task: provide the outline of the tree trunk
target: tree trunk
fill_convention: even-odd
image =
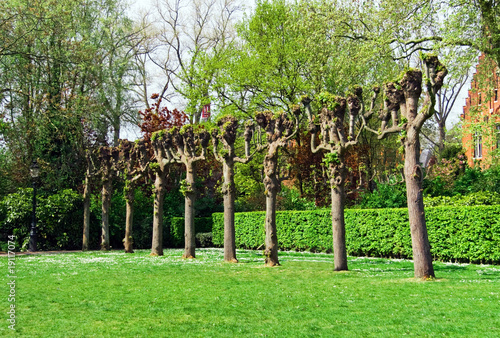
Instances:
[[[237,263],[235,241],[235,226],[234,222],[235,206],[235,195],[234,172],[234,163],[227,159],[223,164],[224,186],[223,184],[224,207],[224,260],[227,262],[232,262]]]
[[[154,256],[163,256],[163,206],[165,190],[165,186],[166,174],[162,171],[156,172],[155,184],[153,226],[152,244],[151,255]]]
[[[111,204],[111,189],[112,184],[111,179],[108,178],[104,180],[102,188],[102,227],[101,246],[101,250],[110,250],[109,226],[109,212]]]
[[[276,222],[276,197],[280,188],[280,182],[277,173],[278,148],[277,144],[271,144],[268,153],[265,157],[264,162],[264,172],[266,176],[263,181],[265,189],[266,199],[265,241],[265,262],[266,266],[275,266],[279,265],[278,254],[278,246]]]
[[[441,122],[439,124],[438,122],[439,135],[438,144],[439,154],[441,155],[444,149],[445,145],[445,140],[446,134],[445,123]]]
[[[133,238],[132,234],[133,220],[134,206],[135,194],[135,190],[130,187],[126,187],[126,192],[125,190],[126,196],[126,221],[125,232],[124,245],[125,253],[134,253],[133,246]]]
[[[195,258],[195,249],[196,245],[195,240],[194,212],[194,206],[196,197],[195,184],[196,170],[196,166],[194,162],[188,160],[186,167],[186,181],[187,187],[185,193],[185,234],[184,232],[185,240],[185,250],[182,258]]]
[[[333,240],[334,262],[334,271],[348,271],[346,246],[344,213],[345,195],[345,182],[347,171],[344,165],[345,161],[339,153],[339,158],[340,164],[330,164],[331,205],[332,224]]]
[[[84,219],[83,232],[82,251],[87,251],[89,248],[90,225],[90,182],[89,175],[88,171],[85,180],[85,184],[83,196]]]
[[[120,120],[118,116],[117,119],[118,120],[113,123],[113,145],[114,147],[118,147],[119,146],[120,132],[121,128],[120,127]]]
[[[270,191],[266,196],[266,209],[265,232],[266,235],[265,240],[265,244],[266,248],[264,253],[265,257],[265,262],[266,266],[276,266],[280,265],[278,258],[278,242],[277,238],[276,217],[276,201],[277,191]]]
[[[404,170],[407,192],[407,200],[409,216],[409,220],[411,231],[414,266],[414,273],[416,278],[426,278],[435,277],[434,272],[427,231],[423,201],[422,190],[422,170],[418,162],[419,150],[418,136],[412,137],[409,134],[405,146],[405,161]]]

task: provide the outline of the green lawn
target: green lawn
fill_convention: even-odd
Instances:
[[[85,253],[16,257],[16,335],[26,337],[85,337],[184,337],[207,336],[215,337],[252,336],[285,337],[334,336],[383,337],[408,335],[421,336],[435,336],[500,337],[500,266],[435,263],[437,281],[423,282],[413,280],[413,266],[410,261],[367,258],[349,258],[349,272],[333,272],[333,255],[289,252],[280,253],[281,267],[264,268],[261,252],[239,250],[240,264],[222,264],[222,249],[201,249],[196,260],[181,260],[182,250],[167,250],[164,257],[149,257],[149,251],[139,251],[134,254],[89,252]],[[3,319],[0,328],[0,337],[9,336],[8,321],[8,285],[4,281],[0,290]],[[5,281],[8,271],[6,257],[0,257],[0,271]]]

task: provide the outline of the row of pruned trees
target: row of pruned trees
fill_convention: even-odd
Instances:
[[[228,115],[219,118],[215,127],[191,124],[155,131],[148,142],[143,140],[133,143],[123,140],[117,148],[101,147],[99,151],[100,172],[102,185],[102,249],[109,249],[108,223],[107,219],[112,176],[113,172],[120,171],[125,181],[127,208],[125,244],[125,252],[132,252],[132,235],[133,191],[141,176],[154,175],[154,205],[152,255],[163,255],[162,241],[163,207],[168,168],[176,163],[184,165],[185,177],[180,186],[185,198],[185,245],[184,258],[195,258],[194,205],[196,197],[196,165],[207,158],[207,149],[211,140],[214,157],[223,165],[224,225],[224,261],[237,262],[235,246],[234,210],[235,194],[234,171],[235,163],[247,163],[256,152],[264,151],[263,177],[266,199],[265,244],[265,263],[269,266],[279,265],[278,250],[278,236],[276,226],[276,201],[286,169],[284,164],[279,162],[279,151],[288,145],[300,128],[299,117],[307,116],[311,138],[311,150],[315,153],[322,151],[330,180],[334,258],[335,271],[348,270],[347,259],[344,214],[345,198],[345,184],[347,175],[346,154],[359,142],[360,134],[366,131],[377,134],[380,140],[392,134],[397,134],[404,150],[404,174],[407,188],[408,206],[415,265],[415,276],[427,278],[434,275],[426,227],[422,191],[422,171],[418,159],[420,153],[419,134],[424,122],[433,115],[437,92],[442,85],[447,71],[435,55],[422,55],[423,70],[411,69],[404,71],[399,79],[384,84],[383,88],[374,88],[366,110],[362,87],[355,87],[342,97],[323,92],[314,99],[302,96],[301,103],[292,106],[289,112],[257,112],[254,116],[254,122],[247,122],[240,132],[239,122],[234,116]],[[238,154],[234,144],[241,132],[245,142],[243,154]],[[378,130],[368,127],[367,121],[378,114],[380,126]],[[376,111],[376,100],[383,91],[383,109]],[[88,242],[88,220],[84,232],[84,250]],[[423,103],[420,97],[425,92]]]

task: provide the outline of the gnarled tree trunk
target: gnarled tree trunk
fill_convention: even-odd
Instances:
[[[124,245],[125,253],[134,253],[133,246],[133,238],[132,234],[133,220],[134,208],[135,192],[132,187],[126,187],[125,189],[126,211],[126,221],[125,232]]]
[[[331,197],[331,208],[332,224],[333,240],[334,262],[334,270],[339,271],[348,270],[346,245],[344,211],[345,201],[345,183],[347,172],[344,162],[343,154],[339,154],[339,158],[340,164],[330,164],[330,175]]]
[[[101,246],[101,250],[110,250],[109,224],[109,212],[111,205],[112,183],[110,177],[104,180],[102,188],[102,225]]]
[[[87,251],[89,248],[90,226],[90,174],[88,169],[85,179],[85,184],[83,196],[84,219],[83,232],[82,251]]]
[[[407,201],[411,234],[414,265],[414,273],[416,278],[429,278],[435,276],[432,262],[432,258],[426,225],[425,214],[422,191],[422,184],[423,174],[419,162],[419,145],[418,134],[413,134],[410,129],[405,145],[405,152],[404,173],[407,191]]]
[[[234,164],[232,160],[229,160],[223,163],[223,173],[224,181],[222,189],[224,202],[224,261],[237,263],[238,261],[236,257],[235,234],[234,218],[235,210],[235,195],[236,191],[234,181]]]
[[[155,187],[154,194],[154,203],[153,224],[152,247],[151,256],[163,256],[163,205],[165,192],[166,176],[165,172],[158,170],[156,173],[156,175],[154,187]]]
[[[264,171],[265,175],[264,182],[266,201],[265,237],[265,249],[264,253],[265,257],[265,264],[268,266],[274,266],[279,265],[278,254],[278,245],[276,221],[276,197],[280,190],[281,184],[277,174],[278,150],[278,145],[275,143],[270,143],[268,152],[265,157],[264,162]]]
[[[196,164],[188,159],[186,166],[186,180],[185,203],[185,250],[182,258],[195,258],[196,241],[195,241],[194,206],[196,198],[195,184],[196,174]]]

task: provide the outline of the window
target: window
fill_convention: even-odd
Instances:
[[[474,140],[475,144],[474,151],[474,159],[478,159],[482,158],[482,137],[477,131],[475,134]]]
[[[489,117],[487,116],[485,116],[484,119],[483,119],[486,124],[489,122]]]
[[[496,148],[499,149],[500,149],[500,124],[496,124]]]
[[[482,104],[482,100],[481,93],[478,93],[478,104],[481,105]]]
[[[495,102],[498,101],[498,89],[494,89],[494,100]]]

